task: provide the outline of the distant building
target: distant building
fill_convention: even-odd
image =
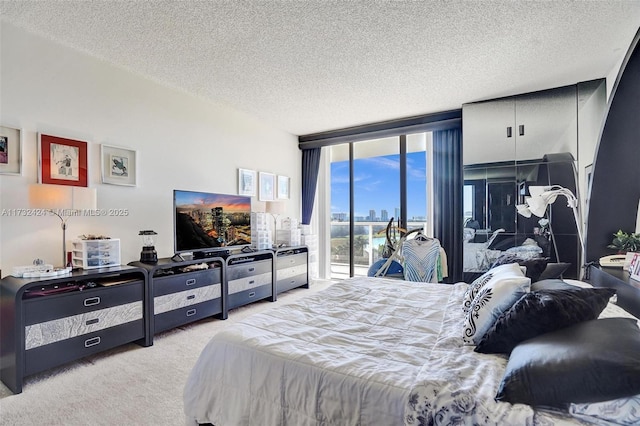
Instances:
[[[389,219],[388,211],[384,209],[380,211],[382,212],[381,213],[380,220],[384,222],[387,222]]]
[[[375,210],[371,209],[369,212],[368,220],[371,221],[375,221],[376,219],[376,214]]]
[[[336,221],[343,222],[347,220],[347,213],[333,213],[332,216],[332,221]]]

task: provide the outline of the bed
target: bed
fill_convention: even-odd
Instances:
[[[281,305],[232,325],[215,335],[203,351],[193,368],[184,389],[184,407],[187,424],[242,425],[407,425],[448,424],[515,424],[522,425],[587,424],[595,419],[597,424],[606,424],[612,414],[597,415],[612,408],[592,403],[573,404],[562,409],[533,408],[525,403],[496,402],[496,395],[503,385],[510,358],[508,354],[485,354],[476,352],[474,346],[462,342],[463,325],[468,315],[462,307],[470,296],[470,285],[461,282],[453,285],[409,282],[394,279],[357,277],[339,282],[294,304]],[[623,317],[639,330],[635,318],[612,303],[607,304],[599,317]],[[628,399],[612,398],[606,403],[627,407],[626,413],[640,408],[640,399],[627,395]],[[640,384],[640,366],[634,365],[637,380]]]

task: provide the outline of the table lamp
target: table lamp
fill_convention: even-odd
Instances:
[[[77,214],[78,210],[87,209],[89,210],[96,209],[97,201],[97,194],[94,188],[59,185],[39,184],[31,184],[29,187],[29,204],[31,208],[38,209],[43,209],[56,216],[61,220],[62,234],[62,268],[66,265],[67,256],[66,255],[66,223],[69,217]]]
[[[280,201],[267,201],[266,204],[266,212],[272,215],[274,219],[274,233],[273,237],[274,245],[278,244],[277,243],[277,223],[278,217],[286,212],[286,206],[284,202]]]

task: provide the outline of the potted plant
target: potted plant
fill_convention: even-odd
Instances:
[[[611,244],[607,246],[608,248],[615,249],[618,254],[626,254],[623,266],[623,269],[628,270],[632,259],[635,253],[640,252],[640,233],[627,233],[620,230],[613,234],[614,238]]]
[[[614,235],[613,233],[614,238],[611,244],[606,247],[617,250],[617,253],[622,254],[629,252],[640,252],[640,233],[628,233],[618,230]]]

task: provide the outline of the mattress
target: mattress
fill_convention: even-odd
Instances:
[[[552,420],[556,424],[580,424],[575,420],[535,411],[530,406],[493,401],[507,362],[507,356],[479,354],[462,344],[461,333],[463,319],[462,300],[467,284],[461,283],[452,285],[409,282],[391,279],[359,277],[339,282],[294,304],[281,305],[232,325],[214,336],[204,349],[187,380],[184,391],[184,407],[187,424],[212,423],[217,426],[264,425],[404,425],[441,424],[531,424]]]

